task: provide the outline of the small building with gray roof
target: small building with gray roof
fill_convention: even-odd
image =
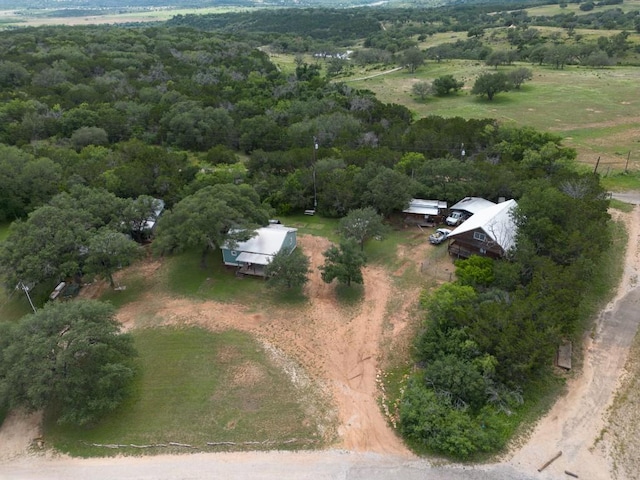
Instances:
[[[297,229],[278,224],[271,224],[265,227],[257,228],[255,236],[246,241],[232,245],[226,244],[221,247],[224,264],[228,266],[234,266],[238,268],[238,273],[249,275],[261,276],[265,276],[264,268],[270,263],[275,254],[285,249],[290,253],[297,247]]]

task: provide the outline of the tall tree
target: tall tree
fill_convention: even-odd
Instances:
[[[406,175],[389,168],[381,168],[376,176],[367,183],[367,189],[363,194],[363,202],[373,207],[386,216],[395,210],[401,210],[406,207],[412,195],[413,185]],[[361,175],[366,174],[366,170],[362,170]]]
[[[402,61],[403,65],[407,67],[412,74],[417,70],[417,68],[424,64],[425,55],[420,49],[416,47],[412,47],[404,51],[402,55]]]
[[[361,269],[366,264],[366,258],[354,240],[347,240],[340,243],[339,247],[333,246],[324,252],[325,262],[320,268],[322,280],[326,283],[330,283],[337,278],[339,282],[350,286],[352,282],[360,284],[364,282]]]
[[[115,287],[113,276],[115,272],[124,266],[128,265],[142,253],[137,243],[122,233],[112,231],[107,229],[103,229],[91,237],[88,244],[85,265],[85,273],[93,273],[105,277],[109,282],[111,289]]]
[[[360,250],[363,251],[365,241],[373,237],[381,237],[388,231],[383,222],[382,216],[378,214],[374,208],[370,207],[366,207],[361,209],[351,210],[345,217],[340,220],[338,228],[340,234],[347,239],[352,239],[356,241],[360,247]]]
[[[308,281],[308,273],[310,273],[310,262],[308,257],[298,248],[290,252],[286,249],[281,250],[275,254],[272,260],[265,268],[265,273],[268,279],[268,286],[276,288],[280,288],[284,287],[288,289],[303,287]]]
[[[82,260],[82,249],[87,243],[90,233],[90,215],[80,210],[63,209],[50,206],[43,206],[31,213],[26,221],[17,221],[12,224],[9,235],[5,241],[0,244],[0,268],[7,286],[13,289],[18,282],[35,283],[48,279],[58,279],[79,274],[81,270]]]
[[[510,86],[507,75],[501,72],[492,74],[490,73],[483,73],[477,78],[472,88],[471,93],[475,95],[483,96],[487,96],[488,100],[492,101],[496,94],[509,90]]]
[[[260,202],[258,195],[253,188],[245,184],[219,184],[204,188],[178,202],[171,211],[166,212],[159,220],[157,234],[152,247],[159,253],[169,253],[190,248],[202,248],[202,264],[204,265],[206,255],[210,250],[219,248],[227,242],[245,241],[255,235],[255,229],[268,223],[269,212]]]
[[[23,318],[11,331],[11,343],[0,345],[0,393],[11,408],[20,406],[32,410],[46,408],[58,415],[58,422],[82,425],[90,424],[118,407],[127,396],[130,383],[135,373],[133,359],[136,355],[131,335],[120,333],[120,326],[114,318],[114,308],[108,304],[90,300],[77,300],[72,302],[50,303],[36,313]]]
[[[452,75],[443,75],[434,80],[433,84],[433,88],[436,94],[441,96],[450,94],[452,91],[456,92],[464,86],[464,82],[456,80]]]

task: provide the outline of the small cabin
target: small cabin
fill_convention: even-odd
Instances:
[[[265,276],[265,268],[271,261],[275,254],[285,249],[290,253],[297,247],[297,229],[288,227],[281,224],[272,223],[265,227],[257,228],[255,236],[244,242],[238,242],[234,245],[224,245],[221,247],[224,264],[228,266],[237,267],[237,273],[246,275]]]

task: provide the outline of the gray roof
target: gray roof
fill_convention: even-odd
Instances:
[[[426,215],[439,215],[439,209],[447,209],[447,203],[443,201],[433,200],[415,199],[411,199],[408,209],[403,210],[403,213]]]
[[[513,210],[517,205],[516,201],[512,199],[484,209],[480,212],[473,215],[458,227],[454,229],[449,238],[478,229],[480,229],[502,248],[505,252],[515,245],[515,238],[517,229],[511,214]]]
[[[271,224],[265,227],[257,228],[255,236],[244,242],[238,242],[234,249],[240,252],[238,259],[244,262],[266,265],[271,259],[271,257],[280,251],[288,233],[297,231],[297,229],[277,224]]]
[[[450,208],[450,210],[458,210],[465,211],[472,214],[476,214],[485,209],[492,206],[496,205],[495,203],[485,199],[478,197],[465,197]]]

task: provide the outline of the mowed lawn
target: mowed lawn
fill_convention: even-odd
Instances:
[[[339,78],[354,87],[372,90],[382,102],[403,104],[420,117],[435,115],[446,117],[459,116],[465,118],[494,118],[504,124],[527,126],[557,134],[564,138],[564,144],[578,150],[578,162],[594,165],[601,156],[601,168],[624,169],[629,156],[629,169],[640,170],[640,106],[637,93],[640,82],[640,67],[617,67],[598,69],[571,66],[560,69],[527,64],[500,67],[497,71],[506,72],[518,67],[531,68],[534,77],[520,89],[498,94],[492,102],[469,93],[478,75],[485,72],[494,73],[496,69],[485,66],[483,62],[455,60],[438,63],[430,61],[413,73],[404,70],[363,80],[352,80],[375,74],[373,70],[353,72],[352,77]],[[412,85],[422,81],[432,82],[437,77],[448,74],[465,83],[463,90],[457,94],[444,97],[428,97],[423,101],[412,94]]]
[[[261,344],[247,334],[236,331],[213,333],[197,328],[156,328],[132,331],[139,354],[140,371],[131,400],[118,411],[91,429],[63,427],[47,421],[45,432],[46,441],[62,451],[81,456],[174,452],[194,450],[188,447],[170,446],[170,442],[192,445],[199,450],[310,448],[319,446],[321,440],[314,418],[308,418],[302,401],[304,397],[294,386],[281,367],[273,362]],[[116,449],[92,446],[92,444],[152,445],[163,444],[168,446],[142,449],[133,447]],[[207,446],[207,442],[233,442],[238,445]]]

